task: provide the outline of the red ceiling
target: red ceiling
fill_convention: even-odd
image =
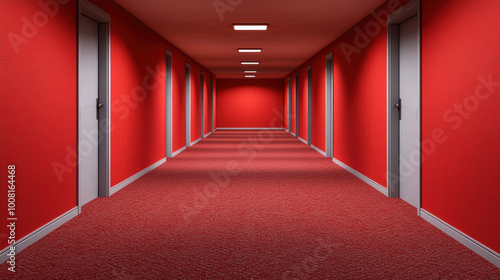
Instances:
[[[243,69],[258,69],[257,78],[279,78],[283,77],[327,45],[383,3],[386,0],[214,0],[114,0],[157,32],[206,67],[220,78],[243,78]],[[232,23],[270,23],[269,31],[233,31]],[[237,48],[263,48],[263,53],[242,54],[237,52]],[[239,63],[243,60],[258,60],[262,65],[244,67]],[[215,7],[219,7],[219,13]]]

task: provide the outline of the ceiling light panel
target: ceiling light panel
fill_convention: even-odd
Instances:
[[[238,52],[243,53],[258,53],[262,52],[262,49],[258,48],[252,49],[248,49],[240,48],[239,47]]]
[[[233,26],[234,30],[241,31],[263,31],[268,29],[268,24],[233,24]]]

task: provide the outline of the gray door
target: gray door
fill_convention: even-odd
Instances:
[[[420,207],[420,176],[419,172],[420,160],[420,111],[419,107],[420,101],[420,84],[418,71],[419,67],[418,42],[418,21],[416,16],[400,24],[400,94],[401,104],[400,139],[400,197],[407,202],[416,207]]]
[[[295,78],[295,130],[296,136],[298,139],[299,135],[299,73],[296,73]]]
[[[79,92],[78,96],[79,106],[79,140],[78,138],[79,165],[78,169],[79,173],[78,179],[80,191],[80,206],[84,205],[98,196],[98,135],[97,104],[98,92],[99,40],[98,42],[99,30],[98,23],[82,15],[80,22],[79,45]]]
[[[307,70],[307,143],[308,145],[312,145],[312,66],[308,66],[310,67]]]

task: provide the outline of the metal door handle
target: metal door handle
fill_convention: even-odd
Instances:
[[[400,98],[398,101],[399,102],[394,105],[394,106],[398,111],[399,116],[399,120],[401,120],[401,113],[402,115],[401,110],[402,112],[401,107],[401,102],[402,102]]]
[[[98,121],[99,117],[99,109],[103,107],[103,103],[100,103],[98,98],[96,98],[96,118]]]

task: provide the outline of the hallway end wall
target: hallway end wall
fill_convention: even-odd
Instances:
[[[219,79],[217,82],[217,109],[216,111],[218,128],[283,128],[284,121],[283,92],[284,88],[283,79],[266,79],[252,80],[230,79]]]

